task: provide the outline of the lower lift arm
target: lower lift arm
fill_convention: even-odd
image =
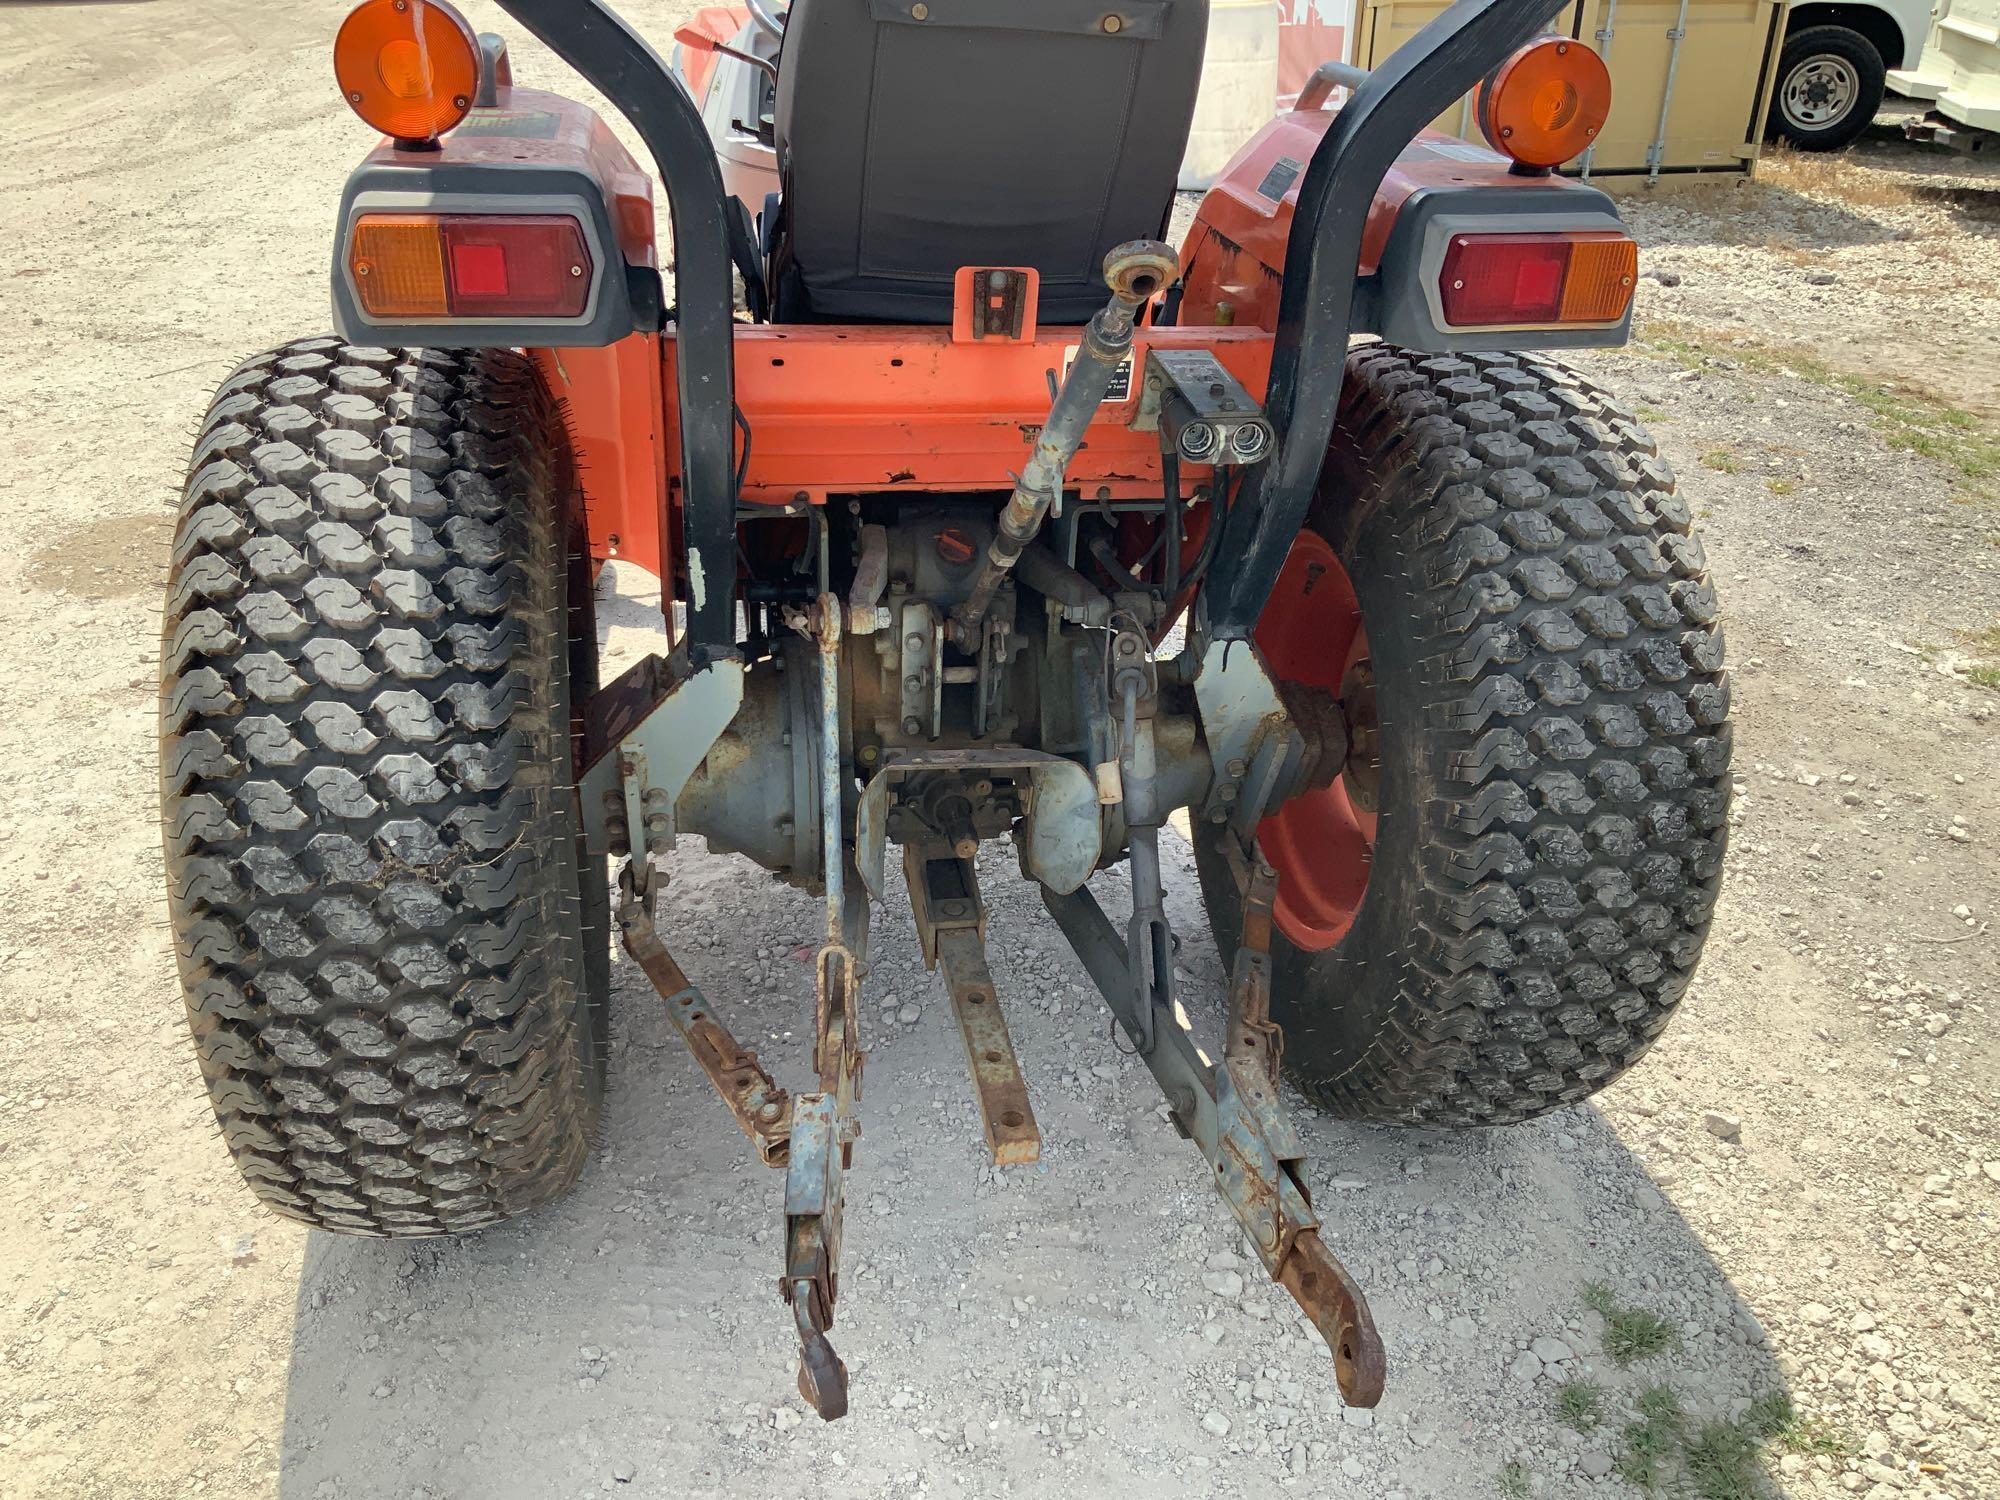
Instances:
[[[1332,1350],[1342,1397],[1351,1406],[1375,1406],[1386,1376],[1383,1346],[1359,1289],[1323,1243],[1303,1174],[1304,1147],[1278,1097],[1283,1034],[1269,1018],[1271,912],[1277,878],[1254,844],[1230,834],[1222,840],[1242,901],[1241,939],[1232,965],[1224,1062],[1217,1068],[1198,1047],[1171,992],[1172,948],[1158,862],[1152,707],[1153,677],[1141,642],[1121,631],[1114,639],[1110,691],[1122,710],[1124,791],[1131,838],[1133,919],[1124,941],[1087,887],[1065,895],[1043,888],[1043,900],[1163,1090],[1178,1129],[1202,1151],[1219,1191],[1271,1275],[1299,1303]]]

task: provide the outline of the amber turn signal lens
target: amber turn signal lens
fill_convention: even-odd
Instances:
[[[1634,240],[1621,235],[1573,239],[1563,288],[1558,321],[1566,323],[1609,323],[1623,317],[1632,297],[1637,275],[1637,248]]]
[[[355,222],[348,258],[358,299],[366,315],[375,318],[431,319],[448,316],[444,251],[439,221],[434,215],[373,215],[363,216]]]
[[[1601,57],[1584,43],[1566,38],[1546,37],[1530,43],[1509,57],[1479,88],[1476,113],[1485,139],[1497,150],[1528,167],[1552,168],[1577,156],[1592,144],[1608,117],[1611,98],[1610,75]]]
[[[344,96],[357,115],[381,133],[406,142],[431,142],[458,124],[471,108],[479,76],[479,51],[475,34],[461,15],[442,0],[364,0],[345,19],[335,39],[335,72]]]

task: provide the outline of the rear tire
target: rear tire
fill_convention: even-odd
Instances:
[[[1786,38],[1769,113],[1768,134],[1805,151],[1834,151],[1849,145],[1871,124],[1881,105],[1886,86],[1886,63],[1869,38],[1841,25],[1809,26]]]
[[[1352,585],[1371,659],[1379,730],[1373,855],[1350,927],[1318,952],[1273,933],[1273,1015],[1284,1026],[1287,1073],[1314,1102],[1345,1118],[1439,1127],[1516,1122],[1586,1098],[1631,1065],[1663,1030],[1690,980],[1716,899],[1728,809],[1728,693],[1702,549],[1653,440],[1591,384],[1543,359],[1511,355],[1433,357],[1378,345],[1351,354],[1335,436],[1308,525],[1330,544]],[[1240,903],[1215,831],[1198,822],[1194,841],[1204,897],[1225,956],[1240,932]]]
[[[597,1128],[605,1065],[606,886],[600,872],[584,873],[573,764],[574,705],[594,689],[595,641],[574,471],[560,415],[533,365],[515,352],[442,353],[359,348],[328,338],[297,342],[247,362],[219,390],[197,441],[176,538],[163,631],[162,770],[171,917],[193,1038],[226,1143],[251,1190],[278,1213],[331,1231],[424,1236],[480,1229],[558,1196],[578,1178]]]

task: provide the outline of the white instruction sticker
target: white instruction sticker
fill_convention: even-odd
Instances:
[[[1107,391],[1101,399],[1101,404],[1127,401],[1131,397],[1132,387],[1133,357],[1129,353],[1113,372]],[[1070,370],[1080,351],[1080,344],[1065,347],[1061,378],[1066,381]]]

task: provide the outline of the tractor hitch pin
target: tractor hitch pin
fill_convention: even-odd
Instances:
[[[953,611],[949,632],[955,645],[968,652],[978,649],[984,617],[1001,582],[1039,531],[1043,521],[1060,496],[1064,475],[1109,389],[1114,373],[1131,355],[1134,325],[1140,306],[1178,276],[1178,261],[1172,247],[1157,241],[1135,240],[1114,247],[1105,258],[1104,275],[1112,294],[1106,305],[1093,316],[1053,401],[1034,448],[1001,515],[986,556],[964,600]]]
[[[1218,1069],[1201,1050],[1176,1009],[1158,1030],[1155,1047],[1141,1054],[1169,1102],[1177,1128],[1196,1145],[1212,1168],[1213,1181],[1274,1281],[1284,1287],[1314,1324],[1334,1356],[1337,1385],[1347,1405],[1370,1408],[1380,1401],[1387,1373],[1383,1347],[1360,1289],[1326,1247],[1304,1182],[1302,1141],[1279,1101],[1280,1030],[1269,1018],[1269,944],[1276,875],[1253,846],[1246,854],[1233,839],[1223,841],[1244,898],[1242,937],[1232,969],[1225,1056]],[[1115,928],[1086,886],[1064,896],[1044,887],[1042,898],[1119,1020],[1138,1037],[1140,991]]]

